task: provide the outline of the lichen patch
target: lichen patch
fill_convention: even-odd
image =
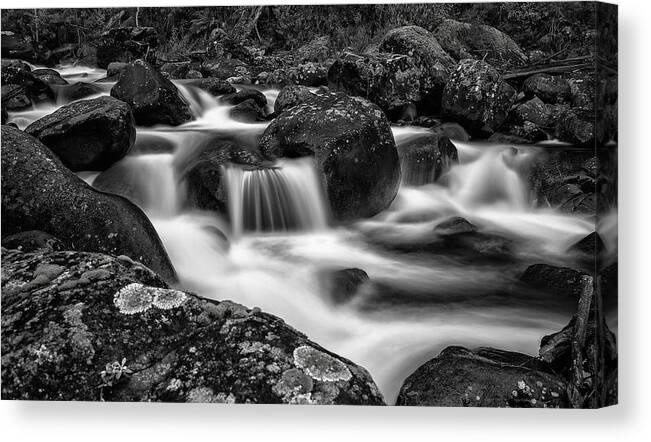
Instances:
[[[329,355],[312,347],[304,345],[296,348],[293,353],[294,361],[296,366],[302,369],[311,377],[316,380],[328,382],[347,381],[351,379],[352,375],[349,369],[344,363]]]

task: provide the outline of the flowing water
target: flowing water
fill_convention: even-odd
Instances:
[[[228,216],[190,208],[181,177],[186,163],[211,139],[227,137],[253,149],[268,123],[249,124],[231,120],[228,107],[208,94],[178,80],[179,91],[190,104],[195,120],[178,127],[138,128],[134,152],[115,165],[106,179],[92,174],[79,174],[90,183],[121,190],[145,211],[156,228],[179,275],[181,287],[218,300],[228,299],[275,314],[323,346],[367,368],[391,404],[405,376],[448,345],[487,346],[536,354],[542,336],[565,327],[575,308],[573,301],[554,298],[528,289],[518,283],[518,277],[528,265],[539,262],[570,263],[565,251],[573,243],[594,230],[594,220],[532,207],[523,173],[542,148],[534,146],[506,146],[456,142],[460,162],[450,170],[443,185],[402,186],[391,207],[374,218],[340,226],[331,221],[320,181],[311,159],[283,160],[265,169],[226,166],[223,174],[228,197]],[[487,260],[441,251],[426,253],[391,246],[422,243],[431,240],[435,226],[451,216],[462,216],[485,232],[510,239],[515,247],[512,261]],[[347,303],[334,300],[323,280],[324,271],[359,267],[367,272],[372,282],[363,286]],[[9,115],[21,128],[62,105],[56,103]],[[60,70],[63,76],[78,81],[97,78],[97,70],[66,66]],[[599,224],[608,248],[616,247],[616,213]],[[425,128],[395,127],[394,136],[398,145],[426,132]],[[278,90],[262,90],[273,103]],[[108,94],[110,83],[105,83],[101,93]]]

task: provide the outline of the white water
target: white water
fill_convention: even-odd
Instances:
[[[562,260],[567,247],[595,229],[591,220],[532,207],[522,174],[540,148],[495,146],[456,142],[461,163],[448,173],[446,186],[433,184],[417,187],[402,187],[391,207],[371,220],[362,220],[351,226],[328,227],[323,195],[311,164],[304,161],[282,161],[275,171],[248,171],[230,166],[226,171],[232,223],[214,213],[183,210],[183,191],[178,184],[176,169],[212,136],[228,134],[256,142],[267,123],[248,124],[230,120],[229,109],[206,93],[177,82],[183,97],[188,101],[196,120],[177,127],[138,128],[138,140],[134,154],[121,161],[136,174],[124,173],[124,180],[142,196],[140,204],[153,222],[177,270],[181,287],[218,300],[229,299],[276,314],[318,343],[368,369],[389,402],[393,401],[404,378],[423,362],[437,355],[446,345],[489,346],[535,354],[542,336],[565,326],[573,308],[539,294],[523,291],[517,285],[517,277],[527,265],[542,260]],[[463,216],[485,232],[494,232],[518,241],[517,263],[470,264],[453,257],[397,253],[372,246],[366,238],[372,237],[390,245],[393,241],[422,241],[431,237],[434,225],[451,216]],[[352,267],[364,269],[378,286],[366,285],[346,304],[334,304],[322,283],[321,275],[325,270]],[[427,128],[393,128],[397,144],[427,132]],[[54,109],[41,106],[34,110],[10,115],[22,125]],[[162,153],[138,153],[138,145],[146,143],[172,147]],[[600,225],[607,238],[616,237],[616,214]],[[290,215],[299,228],[283,233]],[[274,98],[278,91],[264,91],[267,98]]]

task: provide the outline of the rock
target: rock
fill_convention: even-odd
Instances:
[[[181,178],[186,184],[187,192],[187,200],[191,207],[216,211],[224,214],[228,214],[228,205],[227,192],[222,181],[223,173],[223,166],[231,163],[254,168],[262,167],[263,161],[258,154],[249,151],[243,147],[227,140],[215,140],[203,149],[201,153],[194,158],[190,159],[187,164],[182,167]]]
[[[128,64],[129,63],[123,62],[112,62],[108,64],[107,69],[107,77],[111,77],[118,76],[127,68]]]
[[[248,99],[234,106],[230,111],[230,116],[235,120],[243,122],[252,123],[265,120],[265,115],[264,108],[261,108],[257,102],[253,99]]]
[[[430,130],[433,134],[440,137],[444,136],[454,141],[459,141],[466,142],[470,140],[470,137],[464,128],[460,125],[456,123],[441,123],[431,127]]]
[[[560,140],[568,142],[578,146],[590,147],[594,145],[595,139],[595,133],[594,114],[584,111],[573,109],[569,109],[559,114],[556,119],[557,123],[555,129],[555,137]]]
[[[236,93],[235,87],[231,84],[223,80],[217,78],[211,77],[206,78],[195,79],[187,83],[206,91],[214,96],[219,96],[223,95]]]
[[[203,78],[203,76],[201,72],[197,70],[193,69],[190,69],[186,75],[186,78],[189,79],[198,79]]]
[[[379,50],[385,52],[406,55],[412,58],[416,66],[420,67],[421,71],[420,81],[421,101],[419,106],[424,113],[429,114],[436,112],[440,109],[441,95],[448,78],[450,70],[454,67],[454,61],[450,56],[441,46],[433,34],[418,26],[403,26],[389,31],[383,38],[379,46]]]
[[[221,101],[232,105],[236,105],[244,102],[250,99],[254,101],[259,107],[264,109],[267,103],[267,99],[263,93],[255,89],[242,89],[238,91],[221,97]]]
[[[515,122],[522,123],[528,121],[542,128],[550,128],[551,124],[551,116],[548,109],[540,98],[535,97],[527,101],[516,106],[512,111],[512,115]]]
[[[315,98],[313,94],[307,86],[291,85],[290,86],[286,86],[281,89],[274,103],[274,113],[279,114],[285,110],[302,103],[306,102]]]
[[[62,99],[65,102],[69,102],[74,101],[102,93],[102,89],[95,84],[89,83],[78,82],[73,84],[72,84],[61,87],[58,91],[58,97]]]
[[[323,177],[326,193],[334,217],[339,220],[350,220],[362,217],[370,217],[387,208],[393,200],[397,192],[400,180],[399,162],[395,144],[388,120],[379,108],[365,99],[321,90],[315,93],[315,99],[284,110],[266,129],[260,141],[260,150],[266,158],[314,156],[318,170]]]
[[[60,86],[69,84],[68,82],[60,76],[59,72],[53,69],[36,69],[32,71],[33,75],[49,85],[56,85]]]
[[[452,217],[439,223],[435,227],[434,232],[439,235],[444,236],[473,233],[477,231],[477,228],[471,223],[464,218],[460,217]]]
[[[569,406],[565,391],[565,383],[563,378],[545,370],[544,365],[527,355],[488,348],[482,348],[471,350],[461,347],[447,347],[436,357],[423,364],[404,381],[399,393],[396,405],[403,406],[501,407],[532,408],[565,408]]]
[[[95,253],[64,252],[31,254],[8,250],[2,254],[3,379],[1,399],[118,401],[327,404],[345,404],[384,405],[383,398],[368,372],[363,368],[321,347],[274,316],[227,301],[222,302],[201,298],[193,294],[168,288],[161,278],[129,260]]]
[[[546,103],[554,104],[566,102],[570,99],[571,93],[569,82],[560,76],[554,76],[547,74],[536,74],[524,80],[523,91],[530,97],[536,96],[541,100]]]
[[[25,252],[32,252],[40,250],[49,252],[66,250],[67,246],[64,243],[54,236],[44,232],[36,230],[31,230],[5,236],[2,239],[2,247],[9,249],[16,249]]]
[[[10,235],[23,231],[38,230],[51,234],[65,243],[73,245],[75,250],[94,251],[116,255],[127,255],[149,267],[171,282],[176,279],[175,271],[155,230],[145,215],[135,206],[122,198],[96,191],[67,169],[50,150],[36,139],[15,128],[2,126],[3,149],[2,158],[2,235]]]
[[[600,236],[597,232],[593,232],[588,235],[576,243],[571,246],[568,250],[568,252],[588,255],[594,259],[595,259],[604,251],[605,247],[603,242]]]
[[[130,62],[140,59],[145,59],[150,62],[155,61],[155,51],[158,41],[157,33],[153,27],[119,27],[108,30],[101,35],[97,43],[97,65],[102,68],[107,68],[111,62]]]
[[[118,81],[111,90],[111,96],[127,103],[131,107],[136,123],[143,126],[151,126],[157,124],[165,124],[175,126],[188,121],[192,118],[188,104],[180,95],[176,87],[170,81],[166,79],[148,63],[142,60],[136,60],[128,65],[120,76]]]
[[[335,304],[341,304],[349,302],[362,285],[369,281],[369,275],[363,270],[355,268],[350,268],[346,269],[330,270],[322,272],[322,281]]]
[[[500,144],[530,144],[531,142],[530,140],[524,137],[512,134],[507,134],[496,132],[489,137],[487,141],[491,143]]]
[[[35,54],[33,46],[28,42],[19,36],[10,31],[3,31],[0,41],[2,59],[15,58],[26,60],[34,60]]]
[[[420,80],[422,72],[414,63],[412,58],[404,55],[386,54],[382,53],[370,56],[361,56],[351,53],[344,53],[332,64],[328,72],[328,80],[330,89],[341,91],[349,95],[354,95],[366,98],[379,106],[392,121],[400,118],[405,106],[421,101]]]
[[[77,101],[62,107],[29,125],[24,131],[37,138],[47,146],[60,158],[64,165],[73,171],[105,170],[112,164],[124,157],[134,144],[136,134],[133,117],[128,105],[112,97],[103,96],[95,99]]]
[[[54,94],[51,88],[43,81],[34,75],[24,63],[12,61],[3,63],[1,71],[1,81],[2,85],[17,85],[23,87],[26,92],[28,97],[33,101],[37,103],[43,101],[54,99]]]
[[[436,28],[433,34],[444,50],[458,60],[469,58],[481,59],[497,66],[521,65],[527,62],[527,57],[520,47],[507,35],[495,28],[487,25],[464,23],[450,19],[446,19]]]
[[[302,62],[317,62],[322,61],[330,56],[331,47],[330,38],[327,36],[320,36],[315,38],[308,43],[298,48],[296,52],[297,59]]]
[[[497,131],[507,118],[508,112],[515,99],[515,91],[491,65],[482,61],[474,60],[462,60],[451,75],[443,91],[442,106],[442,111],[444,115],[460,124],[474,134],[491,134]]]
[[[313,87],[323,86],[328,84],[328,67],[323,64],[319,63],[308,62],[297,66],[292,66],[285,68],[275,70],[264,78],[264,84],[280,86],[289,85],[301,85]]]
[[[214,77],[223,80],[225,80],[231,77],[243,76],[242,77],[250,76],[250,71],[247,64],[237,59],[230,58],[232,59],[224,59],[217,61],[206,61],[201,64],[201,73],[206,77]]]
[[[553,266],[545,264],[534,264],[527,268],[520,278],[525,283],[533,287],[556,296],[579,298],[584,286],[584,277],[586,274],[570,268]]]
[[[1,96],[2,108],[12,111],[25,109],[31,106],[31,101],[27,94],[27,92],[23,86],[12,84],[7,84],[1,86]]]
[[[458,164],[458,156],[457,149],[447,136],[427,135],[414,138],[398,146],[398,152],[401,166],[402,180],[403,184],[408,185],[422,185],[435,182],[448,172],[453,164]]]

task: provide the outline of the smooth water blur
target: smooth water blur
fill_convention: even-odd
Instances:
[[[489,346],[532,354],[537,353],[541,337],[565,327],[574,309],[573,301],[553,298],[519,285],[518,277],[528,265],[538,262],[567,263],[566,248],[595,229],[592,219],[533,207],[523,173],[541,151],[542,147],[496,145],[456,142],[460,163],[452,168],[442,182],[415,187],[402,186],[390,208],[373,218],[348,225],[329,225],[324,193],[311,159],[281,161],[269,169],[247,169],[228,165],[224,174],[229,203],[229,216],[187,208],[178,177],[183,167],[215,138],[233,139],[254,149],[268,123],[241,123],[229,116],[231,107],[183,81],[174,82],[189,105],[195,120],[176,127],[137,128],[137,141],[132,153],[117,165],[124,166],[122,179],[138,197],[138,202],[154,224],[179,275],[181,287],[218,300],[228,299],[275,314],[320,344],[368,369],[390,404],[394,401],[403,380],[416,368],[448,345]],[[435,225],[453,216],[463,216],[483,232],[502,235],[516,243],[513,260],[506,262],[475,262],[463,256],[399,252],[367,240],[371,237],[386,245],[395,241],[419,243],[431,238]],[[365,270],[371,278],[348,303],[334,302],[323,280],[324,271],[355,267]],[[58,107],[52,104],[9,115],[21,128]],[[616,247],[616,212],[604,218],[598,227],[608,248]],[[398,145],[429,132],[426,128],[396,127],[392,129]],[[70,67],[60,69],[65,78],[91,79],[97,72]],[[271,111],[278,90],[264,90]],[[91,184],[97,174],[79,174]]]

